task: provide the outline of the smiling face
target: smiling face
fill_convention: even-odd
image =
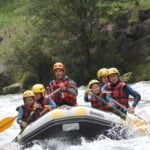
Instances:
[[[96,83],[92,85],[91,88],[91,89],[94,94],[98,94],[100,91],[100,85]]]
[[[114,73],[116,74],[113,74],[109,75],[109,80],[112,84],[116,84],[119,80],[118,74]]]
[[[42,94],[43,93],[34,93],[35,95],[35,100],[37,101],[43,97]]]
[[[63,78],[65,73],[64,74],[64,70],[60,69],[56,69],[54,72],[55,77],[58,79],[62,79]]]
[[[26,97],[24,101],[26,105],[30,106],[33,105],[34,101],[35,103],[34,97]]]
[[[109,82],[107,76],[104,76],[100,78],[100,79],[103,85],[104,84],[105,84]]]

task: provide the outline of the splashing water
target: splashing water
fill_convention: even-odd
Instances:
[[[132,138],[128,139],[112,140],[103,135],[100,135],[97,140],[91,142],[87,141],[84,139],[82,139],[82,143],[79,145],[70,145],[65,143],[65,144],[57,139],[54,139],[42,141],[35,141],[34,146],[33,144],[32,148],[28,148],[25,150],[44,150],[42,149],[49,150],[93,150],[91,149],[98,150],[102,149],[105,150],[148,150],[150,146],[150,136],[134,136],[128,135]],[[0,120],[8,116],[17,116],[16,107],[22,104],[21,95],[15,94],[16,95],[12,95],[0,96]],[[0,145],[7,143],[12,141],[14,137],[18,134],[20,129],[16,122],[14,122],[14,124],[8,129],[0,134]],[[146,81],[142,81],[131,85],[132,87],[138,91],[141,95],[142,96],[142,100],[150,100],[150,81],[144,82]],[[141,101],[139,105],[137,106],[136,110],[136,114],[138,115],[145,120],[149,120],[150,122],[150,102]],[[90,106],[90,104],[84,102],[83,98],[85,87],[80,87],[79,90],[78,100],[78,104],[83,105]],[[113,135],[117,133],[115,132],[114,128],[107,133]],[[10,148],[8,144],[5,148],[10,150]],[[17,146],[16,145],[16,148],[12,148],[17,150]],[[120,131],[124,133],[124,130]]]

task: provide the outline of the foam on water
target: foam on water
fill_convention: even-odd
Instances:
[[[84,139],[83,139],[81,144],[76,146],[74,145],[66,145],[56,139],[46,141],[45,140],[46,144],[42,142],[37,143],[31,148],[29,149],[34,150],[41,150],[45,149],[56,150],[93,150],[91,149],[97,150],[101,150],[99,149],[106,150],[149,150],[150,148],[150,136],[144,136],[138,137],[138,136],[127,140],[123,139],[118,141],[109,139],[109,138],[104,137],[101,135],[98,139],[92,142],[89,142]],[[21,95],[15,94],[16,95],[12,95],[0,96],[0,119],[2,119],[8,116],[17,116],[16,107],[22,104]],[[11,142],[15,136],[19,133],[19,126],[18,126],[15,121],[14,124],[8,129],[0,134],[0,145],[4,144],[5,143]],[[143,100],[150,100],[150,81],[144,82],[146,81],[142,81],[131,85],[132,87],[138,91],[141,95]],[[143,118],[145,120],[150,120],[150,103],[146,103],[142,100],[139,105],[136,110],[136,114]],[[84,102],[83,98],[85,87],[83,86],[79,88],[78,103],[78,104],[82,105],[86,105],[90,106],[90,104]],[[10,150],[7,145],[5,148]]]

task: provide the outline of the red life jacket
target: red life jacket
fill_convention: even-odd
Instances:
[[[111,108],[107,107],[105,103],[100,100],[99,100],[95,97],[93,96],[91,100],[92,107],[98,109],[105,111],[111,111]],[[99,96],[103,98],[103,95],[100,91],[99,94],[96,95]]]
[[[48,105],[48,98],[42,97],[42,98],[36,101],[36,102],[42,106],[43,108],[44,105]]]
[[[63,105],[68,105],[72,106],[76,105],[76,96],[70,93],[71,92],[64,91],[60,91],[56,93],[52,96],[52,98],[58,106]],[[50,82],[50,88],[51,86],[50,92],[52,92],[59,88],[59,84],[63,83],[67,88],[70,88],[71,86],[69,83],[69,79],[67,78],[63,78],[65,79],[58,80],[54,80]]]
[[[48,102],[48,98],[43,97],[37,101],[36,102],[42,106],[42,109],[39,111],[42,112],[45,107],[43,106],[45,105],[49,105]],[[44,114],[48,112],[48,110],[44,113]]]
[[[23,118],[21,119],[25,122],[27,122],[30,115],[33,110],[33,107],[32,106],[30,107],[26,105],[23,105],[17,108],[18,111],[20,107],[22,107],[24,111]],[[38,119],[39,117],[39,112],[40,111],[36,110],[35,111],[28,123],[32,122]]]
[[[128,108],[129,107],[128,102],[129,101],[127,95],[126,95],[124,90],[123,89],[123,88],[126,84],[122,82],[118,82],[118,83],[114,88],[111,83],[108,83],[106,89],[107,87],[107,90],[112,92],[112,98],[124,106]]]

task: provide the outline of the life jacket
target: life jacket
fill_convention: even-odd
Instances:
[[[123,88],[126,84],[123,82],[118,82],[118,84],[115,84],[117,85],[113,87],[111,83],[108,83],[106,88],[107,88],[108,91],[112,92],[112,98],[127,108],[129,107],[128,102],[129,100],[124,90],[123,89]]]
[[[67,91],[60,91],[58,92],[53,95],[52,94],[52,98],[58,106],[64,105],[68,105],[72,106],[76,105],[76,96]],[[69,80],[71,79],[65,78],[64,78],[60,80],[54,80],[50,82],[50,86],[51,90],[50,88],[50,93],[58,89],[59,88],[59,84],[63,83],[67,88],[71,88],[71,84],[69,84]]]
[[[36,102],[42,106],[43,107],[45,106],[43,105],[48,105],[48,98],[42,97],[42,98],[36,101]]]
[[[39,112],[40,114],[39,110],[35,110],[34,113],[29,121],[28,120],[28,119],[30,115],[33,110],[33,107],[32,106],[30,107],[26,105],[22,105],[16,108],[18,109],[15,110],[19,111],[19,109],[21,106],[24,112],[22,119],[24,122],[28,122],[29,123],[34,121],[38,119],[39,117]]]
[[[42,106],[42,109],[39,111],[42,112],[45,107],[43,106],[45,105],[49,105],[48,102],[48,98],[44,97],[43,97],[37,101],[36,102]],[[49,110],[45,111],[45,113],[44,114],[48,112],[48,111]]]
[[[105,111],[112,111],[111,108],[107,107],[107,105],[103,102],[97,98],[93,96],[92,96],[91,100],[91,104],[93,108],[99,109]],[[98,92],[100,93],[95,95],[99,96],[103,98],[104,96],[105,95],[101,93],[103,92]]]

